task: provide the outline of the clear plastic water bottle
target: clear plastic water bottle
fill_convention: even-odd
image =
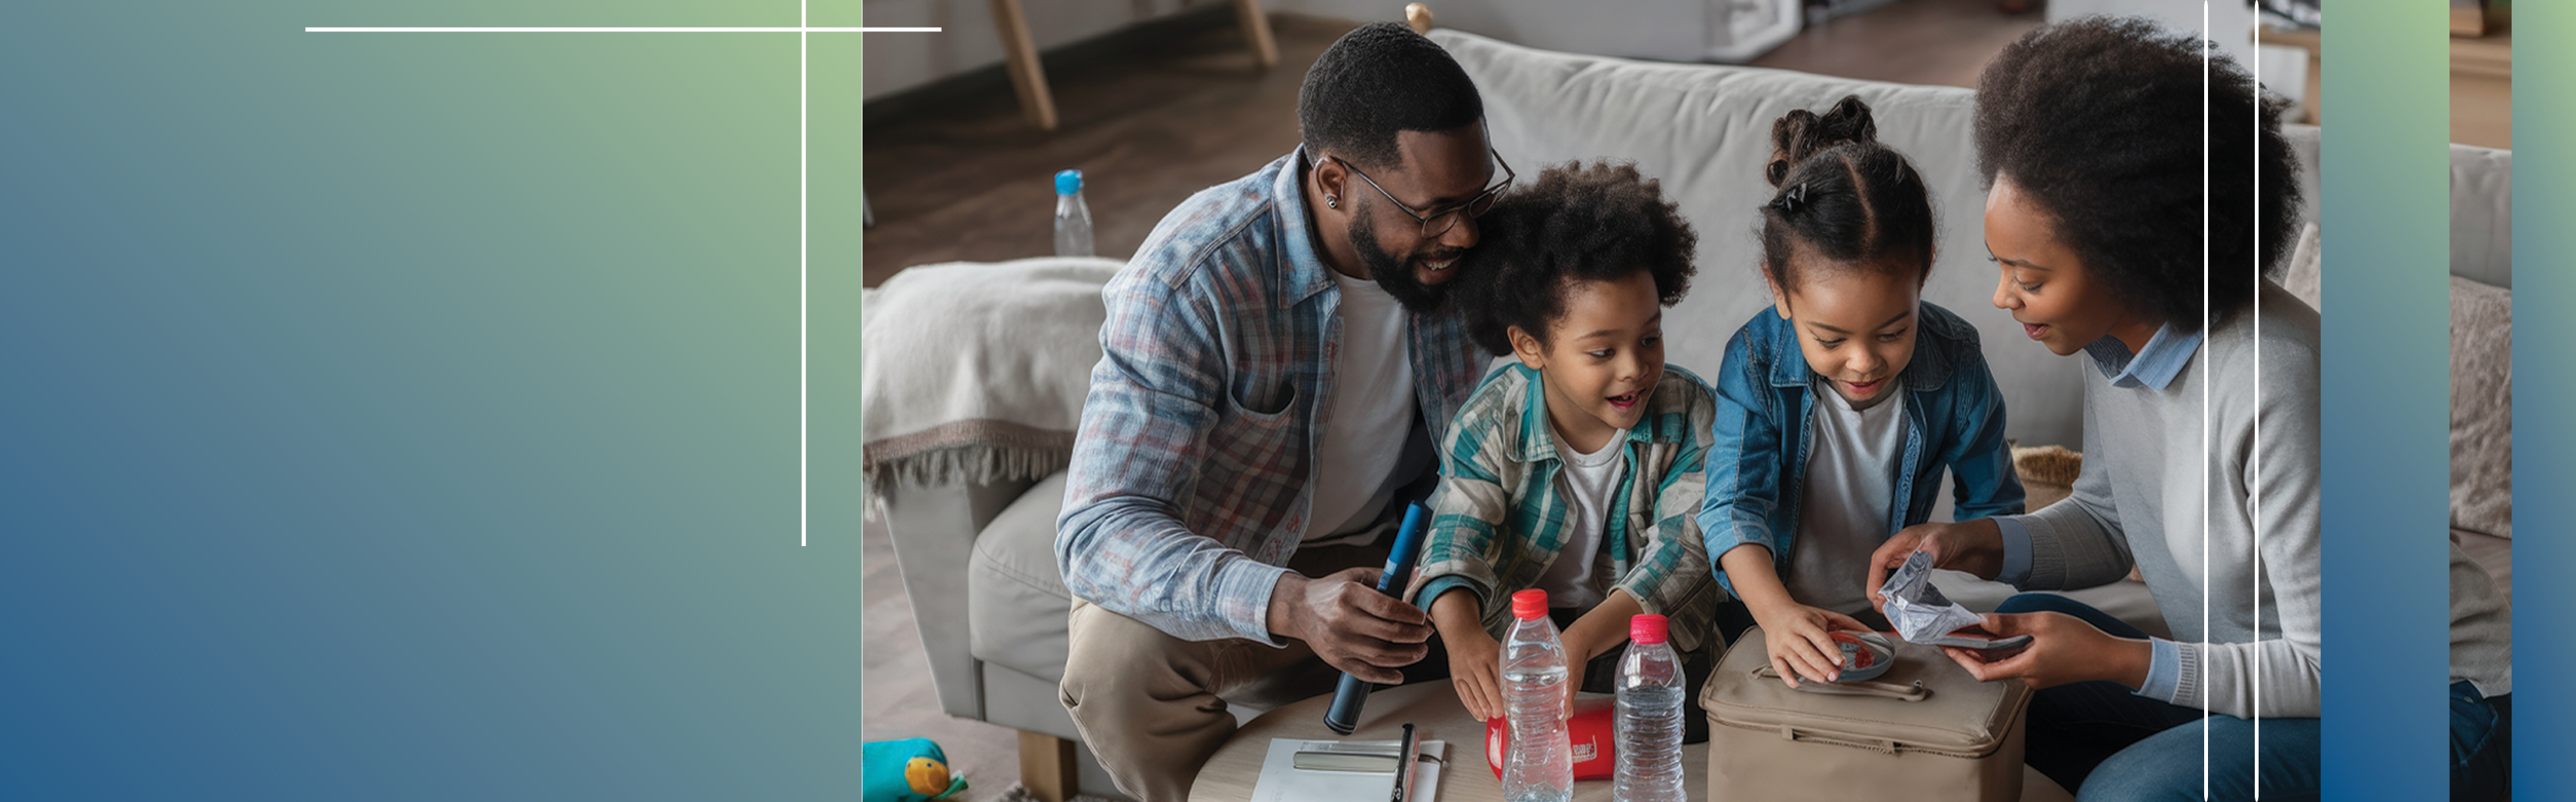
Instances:
[[[1510,733],[1510,749],[1504,765],[1501,787],[1505,802],[1568,802],[1573,795],[1572,758],[1564,717],[1565,685],[1568,679],[1567,658],[1555,626],[1549,618],[1546,591],[1532,588],[1512,595],[1512,607],[1516,620],[1506,635],[1501,654],[1501,679]]]
[[[1678,657],[1668,642],[1667,620],[1662,615],[1637,615],[1632,618],[1630,644],[1620,663],[1616,687],[1615,743],[1616,755],[1613,792],[1614,802],[1681,802],[1686,799],[1681,751],[1684,728],[1684,695],[1687,685]]]
[[[1087,257],[1095,255],[1091,216],[1082,195],[1083,175],[1079,170],[1067,169],[1055,175],[1055,185],[1058,198],[1054,223],[1054,247],[1056,256],[1078,256]]]

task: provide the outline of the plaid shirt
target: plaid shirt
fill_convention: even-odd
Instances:
[[[1465,587],[1477,594],[1487,630],[1499,638],[1510,623],[1509,605],[1499,601],[1510,592],[1534,586],[1571,536],[1571,501],[1560,478],[1562,463],[1549,423],[1539,371],[1509,363],[1488,377],[1466,404],[1443,446],[1443,479],[1431,502],[1434,514],[1419,571],[1406,596],[1423,607],[1451,587]],[[1679,367],[1667,366],[1642,418],[1628,433],[1622,459],[1625,479],[1606,520],[1602,548],[1607,557],[1606,588],[1627,590],[1648,614],[1666,615],[1675,644],[1683,651],[1697,650],[1710,631],[1719,596],[1696,520],[1702,501],[1706,439],[1716,408],[1713,393],[1697,376]]]
[[[1318,254],[1302,192],[1302,149],[1240,179],[1199,192],[1167,215],[1104,291],[1103,358],[1095,367],[1075,443],[1056,545],[1057,562],[1070,593],[1189,641],[1242,637],[1276,646],[1266,624],[1269,596],[1307,529],[1319,449],[1332,405],[1340,291]],[[1427,316],[1407,313],[1409,357],[1420,411],[1435,443],[1487,361],[1453,310]],[[1343,388],[1382,393],[1395,388]]]

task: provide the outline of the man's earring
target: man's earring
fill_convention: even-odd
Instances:
[[[1328,195],[1326,198],[1328,208],[1338,208],[1338,202],[1337,197]]]

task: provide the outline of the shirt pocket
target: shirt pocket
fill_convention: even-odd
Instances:
[[[1280,379],[1266,381],[1257,379],[1248,382],[1249,387],[1230,389],[1227,399],[1228,417],[1246,420],[1262,425],[1276,426],[1285,424],[1296,406],[1300,396],[1295,381]]]
[[[1287,530],[1303,531],[1304,505],[1299,503],[1311,470],[1307,427],[1297,413],[1304,399],[1293,383],[1281,382],[1266,406],[1251,406],[1229,393],[1225,410],[1209,434],[1205,460],[1198,468],[1195,508],[1211,516],[1194,528],[1269,563],[1283,565],[1297,538],[1274,538],[1271,534]]]

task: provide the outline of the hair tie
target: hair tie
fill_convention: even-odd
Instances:
[[[1789,187],[1774,201],[1773,206],[1784,214],[1793,214],[1804,204],[1807,186],[1806,182],[1800,182]]]

